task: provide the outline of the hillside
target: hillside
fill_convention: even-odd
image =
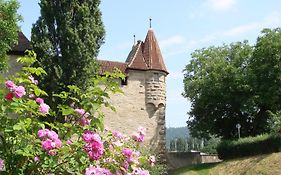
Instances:
[[[280,175],[281,173],[281,153],[272,153],[274,154],[261,155],[252,157],[236,159],[235,160],[231,160],[216,164],[205,164],[185,167],[169,174],[173,175],[243,175],[259,175],[257,174],[264,175]]]
[[[171,128],[166,128],[166,145],[168,146],[171,140],[177,138],[185,138],[189,137],[189,132],[187,127],[169,127]]]

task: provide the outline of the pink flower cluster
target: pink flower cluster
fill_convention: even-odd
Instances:
[[[86,169],[85,175],[113,175],[113,173],[112,173],[108,170],[103,168],[97,167],[95,167],[91,165],[90,167]]]
[[[44,100],[41,98],[36,98],[36,100],[35,100],[40,106],[39,107],[39,111],[44,114],[48,114],[49,112],[50,107],[45,103],[44,104]]]
[[[132,137],[135,141],[139,142],[143,142],[144,141],[144,137],[145,135],[146,129],[142,127],[139,127],[137,132],[132,135]]]
[[[91,160],[96,160],[100,159],[104,152],[104,146],[102,141],[99,135],[91,131],[85,131],[82,136],[83,139],[86,143],[84,147],[84,148],[88,155]]]
[[[61,141],[58,137],[58,135],[55,131],[51,131],[48,129],[42,129],[37,132],[38,137],[42,140],[42,147],[47,153],[51,155],[55,155],[56,153],[57,148],[61,147],[62,146],[62,142]]]
[[[5,164],[4,160],[0,158],[0,171],[4,171],[5,165]]]
[[[5,83],[6,86],[10,91],[5,97],[6,100],[12,100],[12,99],[14,96],[14,94],[16,98],[20,98],[26,94],[25,89],[23,86],[19,86],[15,85],[13,81],[9,80],[8,79]]]
[[[29,76],[28,77],[28,78],[31,82],[32,83],[36,85],[38,84],[38,80],[35,80],[33,76],[31,75]]]
[[[79,122],[81,126],[85,126],[90,124],[91,120],[88,118],[90,115],[87,111],[86,113],[84,109],[80,109],[78,108],[74,110],[76,111],[75,112],[79,114],[81,117],[80,121]]]
[[[130,163],[133,163],[138,165],[139,163],[138,158],[139,160],[140,152],[136,151],[133,151],[133,150],[129,148],[126,148],[122,150],[122,154],[128,159],[126,161]]]

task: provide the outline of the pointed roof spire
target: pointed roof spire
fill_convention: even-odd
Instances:
[[[149,25],[150,30],[152,27],[152,18],[150,16],[149,22],[150,20]]]
[[[162,56],[161,51],[156,38],[152,29],[149,29],[143,46],[143,54],[145,61],[148,66],[149,69],[151,70],[155,70],[162,71],[168,73],[167,69],[164,63],[164,60]]]
[[[128,64],[128,68],[132,69],[143,70],[153,70],[160,71],[164,72],[168,74],[168,72],[165,65],[157,40],[151,27],[148,31],[145,41],[146,42],[143,42],[139,40],[136,45],[133,46],[131,51],[128,56],[126,62]]]

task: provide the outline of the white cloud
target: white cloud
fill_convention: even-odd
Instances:
[[[261,24],[259,23],[249,23],[251,24],[247,24],[235,27],[227,31],[223,32],[223,35],[228,36],[235,36],[243,34],[259,28],[260,28]]]
[[[224,34],[222,35],[227,36],[235,36],[240,35],[251,32],[252,31],[258,30],[262,30],[264,28],[269,27],[267,28],[273,27],[277,27],[275,26],[281,25],[281,13],[276,11],[274,11],[260,21],[251,23],[238,26],[231,29],[222,33]]]
[[[228,10],[232,8],[237,4],[237,0],[207,0],[207,5],[213,9],[219,11],[223,11]]]
[[[206,47],[211,44],[212,45],[214,41],[219,40],[219,41],[223,41],[226,37],[235,37],[240,36],[251,33],[252,32],[259,32],[264,28],[269,28],[276,27],[281,25],[281,12],[277,11],[273,11],[259,21],[254,22],[240,25],[226,30],[224,31],[220,31],[203,36],[200,38],[186,39],[186,40],[182,37],[177,35],[161,41],[160,44],[161,48],[163,52],[166,57],[170,57],[181,54],[191,52],[196,49],[199,48]],[[177,47],[169,50],[166,49],[174,45],[177,45]],[[170,76],[173,78],[174,75]]]
[[[172,46],[181,44],[185,42],[185,40],[182,36],[178,35],[176,35],[171,37],[170,37],[166,39],[160,41],[159,43],[161,48],[164,49]]]
[[[280,25],[281,23],[281,13],[277,11],[273,11],[272,13],[268,15],[265,19],[265,23],[268,25]]]

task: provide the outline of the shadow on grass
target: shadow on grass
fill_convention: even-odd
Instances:
[[[181,175],[188,174],[188,172],[196,171],[198,175],[203,175],[208,174],[209,170],[210,169],[214,167],[218,164],[220,163],[206,163],[204,164],[191,165],[181,168],[180,168],[176,170],[171,171],[170,170],[169,175]],[[195,175],[194,172],[193,174]]]

